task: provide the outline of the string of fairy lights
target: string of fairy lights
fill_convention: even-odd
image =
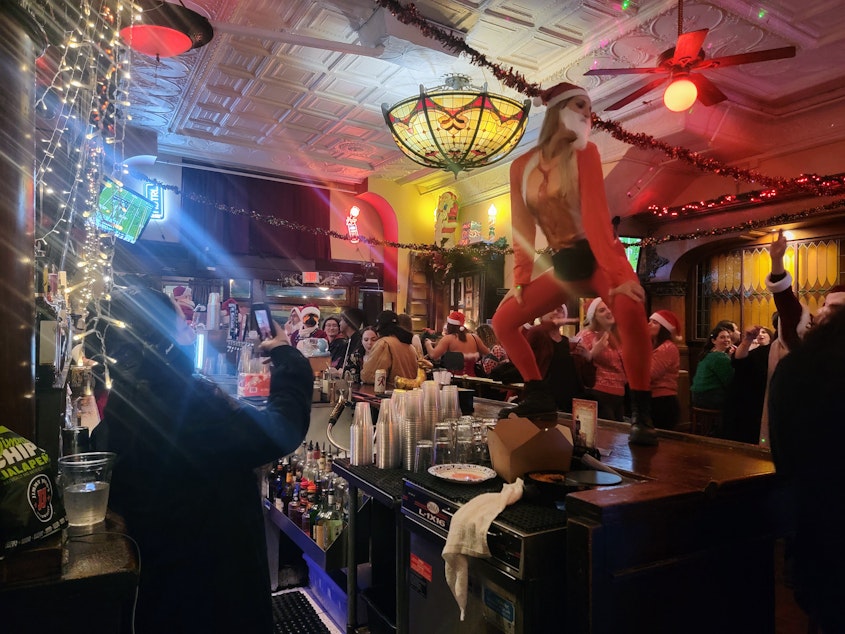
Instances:
[[[103,176],[124,173],[122,145],[129,114],[121,117],[121,110],[128,108],[131,83],[129,52],[119,44],[119,29],[133,19],[130,0],[109,4],[102,1],[83,0],[78,23],[67,34],[55,72],[38,95],[37,108],[57,107],[55,130],[43,138],[36,178],[46,195],[54,197],[56,207],[61,212],[53,227],[44,234],[62,233],[65,251],[73,251],[72,231],[77,213],[84,222],[85,239],[75,261],[83,279],[73,287],[80,301],[89,302],[108,295],[115,236],[100,231],[91,221]],[[795,178],[774,177],[725,164],[682,147],[672,146],[643,133],[631,133],[615,122],[594,116],[594,127],[636,148],[658,151],[698,169],[741,181],[763,185],[766,189],[673,207],[653,206],[643,213],[658,219],[690,217],[704,212],[731,211],[739,207],[776,202],[779,196],[797,193],[819,197],[840,196],[845,188],[844,175],[822,176],[802,174]],[[469,58],[473,64],[488,68],[502,83],[530,97],[541,93],[540,85],[530,83],[518,72],[494,63],[453,34],[432,24],[411,4],[404,6],[395,0],[373,0],[388,10],[401,22],[412,25],[450,49]],[[845,199],[759,220],[744,220],[722,227],[642,238],[642,246],[728,234],[756,228],[769,227],[836,212],[845,207]],[[225,205],[133,171],[132,176],[228,214],[248,217],[275,227],[348,241],[350,235],[329,229],[290,222],[271,214]],[[434,244],[399,242],[359,235],[358,239],[368,245],[391,247],[455,258],[512,253],[512,249],[502,240],[489,244],[445,248]],[[48,185],[54,160],[62,153],[76,161],[70,188],[54,191]],[[67,142],[83,128],[82,143],[74,148]]]

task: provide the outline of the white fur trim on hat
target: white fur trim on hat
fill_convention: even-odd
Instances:
[[[662,315],[655,311],[649,318],[659,323],[663,327],[671,334],[675,334],[676,328]]]
[[[301,318],[303,318],[307,315],[314,315],[320,318],[320,310],[315,306],[306,306],[301,308],[299,312]]]
[[[544,105],[549,108],[550,108],[561,102],[577,96],[583,96],[589,98],[588,93],[582,88],[574,86],[573,87],[553,96],[546,102],[543,101],[543,96],[541,95],[533,98],[533,105],[537,107]]]
[[[588,324],[592,322],[596,312],[599,305],[603,300],[599,297],[592,300],[587,309],[585,315],[585,322]]]

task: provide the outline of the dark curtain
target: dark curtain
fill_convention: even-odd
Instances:
[[[207,246],[213,250],[219,248],[231,254],[272,256],[293,259],[330,259],[330,244],[328,236],[315,235],[307,231],[298,231],[251,219],[244,215],[233,214],[231,210],[253,211],[267,217],[273,217],[310,227],[330,229],[330,210],[328,190],[189,168],[183,168],[182,193],[182,207],[188,221],[183,230],[184,239],[201,254]]]

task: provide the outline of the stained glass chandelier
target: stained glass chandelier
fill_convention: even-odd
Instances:
[[[482,88],[472,87],[468,76],[456,74],[447,76],[444,84],[428,92],[420,85],[420,96],[405,99],[390,107],[382,103],[383,115],[397,145],[410,159],[423,166],[448,170],[457,176],[458,172],[493,164],[507,156],[517,145],[523,136],[530,107],[530,99],[523,102],[504,96],[488,93],[486,83]]]

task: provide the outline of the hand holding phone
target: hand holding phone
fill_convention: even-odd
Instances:
[[[254,303],[251,310],[253,319],[261,341],[265,341],[276,337],[276,329],[268,305],[261,303]]]

